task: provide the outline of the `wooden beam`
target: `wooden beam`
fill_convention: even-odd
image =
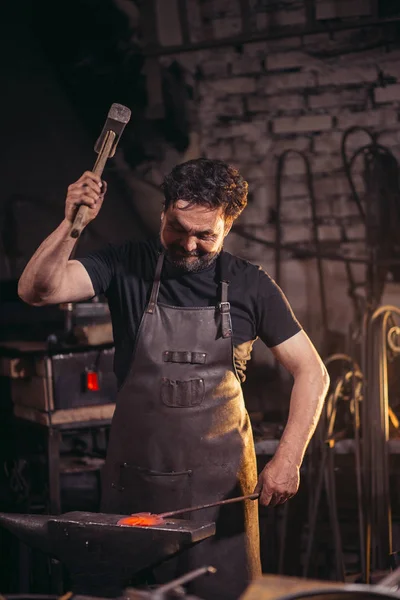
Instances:
[[[233,46],[240,44],[256,43],[260,41],[278,39],[300,36],[318,33],[328,33],[338,31],[362,29],[368,27],[380,27],[388,24],[400,22],[400,16],[383,19],[359,18],[355,21],[350,22],[332,23],[326,25],[322,22],[317,22],[315,26],[309,27],[299,26],[275,28],[271,30],[263,31],[254,31],[249,33],[231,37],[215,39],[210,39],[199,42],[176,46],[152,48],[144,48],[144,54],[155,56],[159,56],[184,52],[189,52],[211,48]]]

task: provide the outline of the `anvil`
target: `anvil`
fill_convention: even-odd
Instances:
[[[166,520],[159,525],[144,527],[121,526],[116,524],[124,516],[99,513],[81,512],[69,512],[59,516],[0,513],[0,525],[14,534],[24,543],[56,558],[62,562],[68,570],[70,578],[70,589],[76,594],[107,596],[119,596],[135,574],[145,569],[156,565],[180,551],[215,534],[215,523],[177,519]]]

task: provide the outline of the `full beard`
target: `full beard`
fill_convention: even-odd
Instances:
[[[205,253],[197,251],[190,252],[186,252],[179,247],[174,246],[164,247],[165,249],[168,260],[173,266],[184,271],[193,273],[198,272],[212,265],[219,255],[222,249],[222,245],[217,251],[213,252]]]

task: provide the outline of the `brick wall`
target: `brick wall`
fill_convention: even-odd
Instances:
[[[200,135],[202,152],[206,156],[226,160],[236,165],[250,183],[250,202],[238,223],[258,238],[272,241],[276,232],[270,217],[275,206],[277,157],[286,149],[304,151],[311,161],[317,200],[321,239],[340,242],[340,224],[345,224],[350,240],[365,235],[341,165],[340,146],[343,134],[348,128],[356,125],[366,127],[379,134],[379,141],[391,149],[400,161],[400,51],[393,42],[395,31],[372,28],[301,36],[246,44],[240,47],[219,48],[186,53],[161,59],[167,62],[178,60],[195,82],[197,112],[194,125]],[[321,342],[318,284],[314,260],[298,261],[284,255],[282,286],[299,318],[317,344]],[[282,186],[284,200],[282,209],[284,241],[310,240],[311,218],[303,161],[292,153],[287,160]],[[343,263],[325,262],[330,328],[345,333],[354,315],[346,294],[347,282]],[[200,19],[216,34],[232,35],[240,29],[240,15],[237,2],[218,0],[196,3],[197,9],[192,38],[197,40]],[[260,28],[267,22],[290,24],[304,22],[303,2],[264,2],[253,0],[252,22]],[[247,240],[233,232],[227,243],[228,249],[262,265],[273,275],[273,252],[261,243]],[[368,1],[336,2],[320,0],[316,17],[326,19],[369,14]],[[349,138],[348,148],[351,152],[370,141],[366,134],[358,131]],[[360,166],[355,166],[356,183],[360,183]],[[359,267],[356,271],[362,281],[363,269]]]

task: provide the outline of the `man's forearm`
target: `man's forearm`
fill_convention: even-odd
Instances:
[[[275,454],[276,458],[284,458],[288,461],[300,466],[302,462],[306,449],[318,423],[326,393],[329,385],[329,377],[326,371],[318,371],[318,374],[306,372],[299,373],[295,378],[291,396],[289,414],[288,420],[277,450]]]
[[[44,300],[52,295],[60,286],[70,256],[76,240],[69,236],[71,225],[65,218],[57,229],[41,244],[26,266],[19,281],[18,288],[18,293],[23,300],[30,304],[40,305]]]

